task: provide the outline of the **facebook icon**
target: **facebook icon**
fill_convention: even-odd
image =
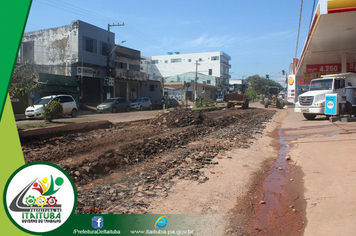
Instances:
[[[103,218],[100,216],[94,216],[92,219],[92,227],[96,229],[101,229],[103,226]]]

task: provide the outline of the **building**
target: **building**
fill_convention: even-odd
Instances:
[[[187,99],[190,100],[194,99],[195,96],[198,96],[202,98],[210,98],[214,100],[219,96],[219,92],[220,88],[217,84],[217,77],[200,73],[190,72],[182,74],[171,76],[165,79],[164,90],[165,90],[165,94],[172,98],[175,98],[180,101],[183,101]]]
[[[18,63],[22,63],[28,60],[34,62],[34,72],[68,76],[76,76],[78,79],[78,85],[80,89],[80,99],[81,103],[95,103],[102,102],[104,98],[103,93],[104,86],[103,82],[108,73],[108,54],[109,56],[109,65],[113,67],[114,55],[109,53],[107,49],[114,48],[115,42],[115,37],[114,33],[108,34],[108,31],[76,19],[70,25],[24,33],[19,55]]]
[[[180,54],[179,52],[169,53],[167,55],[153,56],[149,60],[145,60],[149,69],[143,66],[143,63],[141,63],[142,70],[146,69],[148,75],[157,80],[167,80],[161,82],[168,83],[167,78],[178,75],[183,75],[187,73],[195,73],[216,77],[210,81],[214,81],[214,86],[218,86],[217,91],[222,94],[228,91],[230,75],[228,70],[232,67],[229,63],[232,57],[221,51],[217,52],[206,52],[202,53]],[[198,79],[197,84],[201,83]],[[199,97],[202,94],[198,94]]]
[[[141,82],[148,80],[145,73],[140,72],[140,67],[141,55],[140,51],[128,48],[121,46],[117,46],[115,50],[115,73],[114,77],[115,79],[113,88],[114,90],[112,94],[115,94],[115,97],[123,97],[131,101],[137,98],[142,96],[140,90],[141,92]]]
[[[292,70],[290,70],[293,74],[289,76],[288,83],[296,82],[296,86],[292,84],[294,92],[288,93],[288,99],[293,102],[298,95],[308,90],[312,79],[319,78],[324,75],[352,72],[356,73],[356,40],[355,42],[356,34],[355,22],[356,20],[356,1],[334,0],[320,0],[314,13],[301,55],[299,60],[293,59]]]
[[[37,74],[41,73],[48,74],[76,77],[79,92],[80,104],[89,104],[96,105],[111,97],[124,97],[129,100],[133,100],[140,96],[141,82],[147,80],[146,74],[140,71],[140,65],[141,55],[140,51],[128,48],[115,44],[115,34],[106,30],[76,19],[69,25],[30,32],[24,34],[18,59],[18,63],[29,61],[33,62],[33,72]]]

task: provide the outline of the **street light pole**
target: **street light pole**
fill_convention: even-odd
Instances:
[[[198,74],[198,65],[201,65],[198,63],[198,59],[195,64],[196,64],[195,80],[195,83],[194,88],[195,92],[194,97],[196,101],[197,98],[197,88]]]

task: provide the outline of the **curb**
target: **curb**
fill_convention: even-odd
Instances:
[[[35,137],[43,136],[47,136],[51,135],[65,132],[69,132],[86,129],[93,129],[98,127],[99,126],[107,126],[112,123],[107,120],[100,120],[102,121],[86,122],[80,123],[76,123],[65,125],[53,127],[44,128],[38,129],[34,129],[19,131],[19,137],[22,138],[30,137],[37,136]]]

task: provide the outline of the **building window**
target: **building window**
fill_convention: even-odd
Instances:
[[[154,85],[150,85],[150,91],[153,92],[155,91],[155,86]]]
[[[165,60],[165,63],[168,63],[168,60]]]
[[[97,40],[95,40],[95,39],[84,36],[83,37],[83,50],[88,52],[97,53]]]
[[[100,54],[106,56],[108,55],[108,44],[103,42],[100,42]]]
[[[207,80],[207,84],[211,84],[211,80]]]
[[[202,58],[199,58],[199,61],[202,61]]]
[[[183,60],[180,58],[173,58],[172,60],[171,58],[171,63],[175,63],[180,62]]]
[[[209,75],[212,75],[212,69],[209,69],[209,73],[208,71]]]
[[[191,62],[191,59],[188,59],[188,62]]]
[[[151,63],[154,64],[158,64],[158,60],[152,60]]]
[[[212,61],[216,61],[219,60],[219,56],[212,56],[211,59]]]
[[[140,66],[138,65],[129,64],[129,70],[134,71],[140,71]]]

